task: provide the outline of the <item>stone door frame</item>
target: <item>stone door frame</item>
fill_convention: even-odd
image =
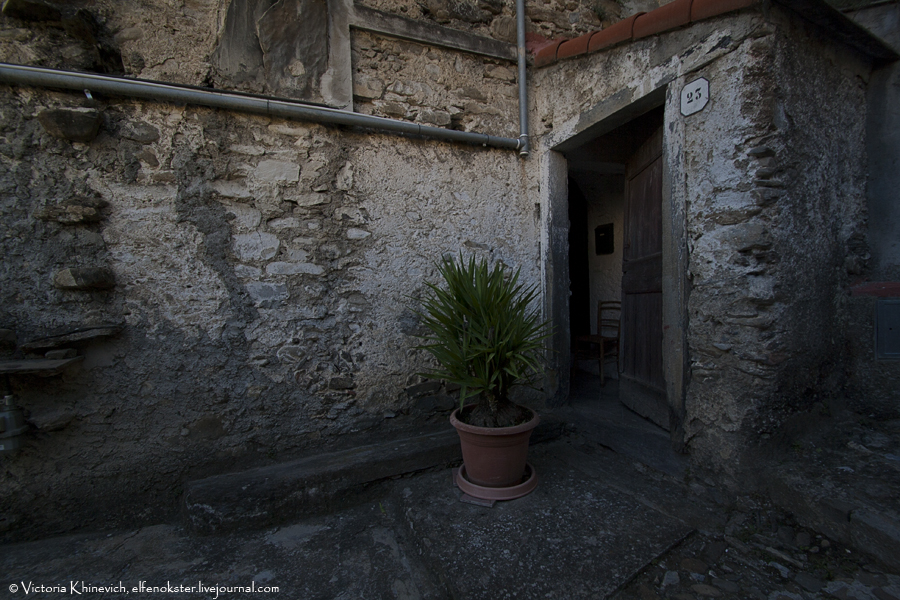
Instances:
[[[547,359],[550,366],[546,383],[549,405],[561,405],[568,402],[570,387],[570,360],[568,244],[568,163],[563,153],[607,133],[660,106],[664,106],[662,219],[663,223],[663,364],[673,443],[679,450],[684,447],[685,398],[689,376],[687,340],[687,296],[689,289],[687,274],[688,248],[683,194],[675,194],[673,184],[682,168],[678,149],[683,138],[678,97],[672,97],[676,86],[664,84],[637,98],[629,94],[616,94],[579,115],[570,126],[559,128],[542,138],[540,146],[541,242],[542,287],[545,313],[554,328]]]

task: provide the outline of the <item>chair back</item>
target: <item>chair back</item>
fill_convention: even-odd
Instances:
[[[597,334],[609,338],[618,339],[620,334],[621,308],[621,301],[601,301],[598,302],[597,323]]]

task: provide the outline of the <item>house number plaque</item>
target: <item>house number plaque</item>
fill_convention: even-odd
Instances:
[[[707,104],[709,100],[709,82],[704,78],[700,78],[684,86],[681,95],[681,111],[682,115],[687,116],[701,111]]]

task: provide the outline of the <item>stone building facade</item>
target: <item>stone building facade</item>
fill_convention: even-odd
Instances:
[[[4,260],[0,272],[0,328],[5,329],[3,350],[17,358],[82,356],[81,362],[52,376],[10,375],[11,391],[30,424],[21,450],[1,456],[0,528],[17,536],[170,517],[186,480],[393,434],[401,421],[420,424],[453,405],[452,391],[416,376],[426,358],[415,347],[416,300],[442,256],[471,252],[521,269],[525,281],[541,286],[545,312],[555,325],[544,396],[549,404],[566,401],[569,377],[569,180],[577,182],[604,220],[623,198],[622,156],[602,149],[624,127],[658,118],[663,132],[662,256],[664,392],[673,442],[703,468],[733,482],[749,449],[791,415],[842,395],[864,406],[874,391],[883,414],[896,414],[897,362],[875,362],[854,318],[874,328],[848,291],[868,276],[866,109],[881,67],[866,33],[808,23],[789,5],[744,1],[731,10],[590,53],[556,57],[528,69],[533,154],[270,117],[191,105],[6,84],[0,85],[0,226]],[[307,2],[280,0],[150,0],[133,4],[88,0],[60,7],[45,0],[17,0],[0,20],[0,61],[295,98],[346,110],[438,127],[515,138],[519,132],[512,2]],[[658,6],[653,2],[556,3],[528,4],[530,40],[539,62],[550,38],[575,38]],[[710,102],[700,113],[681,115],[681,91],[700,76],[710,82]],[[286,50],[303,28],[283,16],[293,11],[326,23]],[[863,384],[853,374],[861,368],[878,370],[880,380]],[[613,291],[621,275],[596,262],[609,281]],[[877,276],[895,278],[896,264]]]

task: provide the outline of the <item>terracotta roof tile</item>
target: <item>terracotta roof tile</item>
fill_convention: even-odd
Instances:
[[[634,21],[640,16],[645,13],[640,12],[624,19],[606,28],[595,32],[591,36],[587,52],[593,52],[613,46],[631,40]]]
[[[552,63],[557,60],[557,48],[566,40],[562,39],[557,39],[539,49],[535,54],[534,63],[536,67],[544,66]]]
[[[694,0],[675,0],[637,18],[634,23],[632,36],[635,40],[688,25],[691,21],[691,5]]]
[[[580,54],[587,54],[589,41],[594,33],[592,32],[573,39],[565,41],[559,46],[556,56],[557,60]]]
[[[758,4],[762,0],[675,0],[648,13],[638,13],[621,20],[607,28],[589,33],[570,40],[559,39],[540,44],[540,40],[529,40],[529,47],[533,48],[535,67],[543,67],[562,59],[602,50],[623,43],[679,28],[695,22]]]

